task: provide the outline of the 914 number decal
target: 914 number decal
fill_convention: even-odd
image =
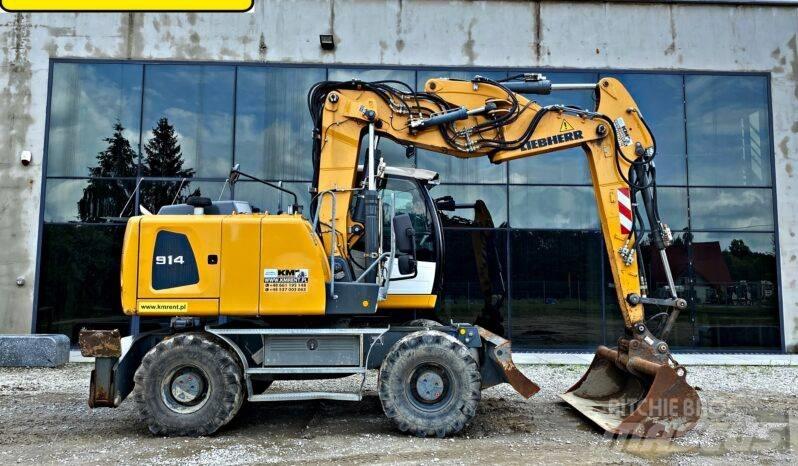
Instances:
[[[182,265],[185,263],[182,255],[175,256],[171,255],[160,255],[155,257],[155,265],[172,265],[177,264]]]

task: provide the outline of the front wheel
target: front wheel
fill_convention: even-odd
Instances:
[[[240,408],[244,399],[242,370],[231,353],[211,338],[200,333],[185,333],[163,340],[145,355],[135,374],[134,398],[144,419],[152,433],[158,435],[191,436],[210,435],[231,420]]]
[[[467,347],[455,338],[440,331],[424,330],[407,335],[398,341],[391,350],[382,365],[379,378],[379,395],[385,413],[401,431],[422,437],[429,436],[444,437],[461,431],[474,416],[481,396],[481,379],[478,366]]]

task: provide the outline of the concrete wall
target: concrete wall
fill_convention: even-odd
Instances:
[[[38,228],[49,57],[63,57],[251,61],[405,65],[506,66],[734,71],[764,71],[772,74],[773,120],[781,254],[782,295],[788,348],[794,350],[798,340],[798,210],[798,7],[714,6],[548,2],[399,1],[395,0],[345,1],[298,0],[294,1],[256,1],[252,13],[231,14],[0,14],[0,84],[0,291],[0,332],[26,332],[30,330]],[[318,34],[333,32],[338,46],[334,52],[323,52],[318,45]],[[33,151],[33,165],[23,168],[17,160],[20,150]],[[23,288],[14,283],[19,275],[28,281]]]

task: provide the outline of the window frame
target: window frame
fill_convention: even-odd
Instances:
[[[177,60],[49,58],[43,154],[35,267],[35,278],[31,325],[31,331],[35,332],[37,326],[40,280],[42,264],[42,247],[47,181],[51,179],[86,179],[91,177],[47,176],[48,153],[50,133],[54,66],[58,63],[99,64],[142,64],[141,96],[138,151],[141,158],[144,109],[143,102],[146,91],[146,67],[151,65],[218,66],[234,67],[231,165],[235,159],[237,123],[238,71],[243,68],[325,68],[325,75],[328,79],[330,69],[365,69],[411,70],[415,76],[414,88],[419,88],[419,73],[425,71],[444,71],[463,72],[493,71],[509,75],[531,69],[530,67],[418,66],[343,64],[307,63],[259,63],[236,61],[208,60],[188,62]],[[768,118],[767,130],[769,138],[768,155],[770,159],[771,178],[769,186],[757,187],[772,190],[773,229],[761,233],[773,233],[775,244],[779,323],[779,350],[785,353],[784,320],[780,250],[777,180],[775,162],[775,142],[773,130],[772,72],[757,72],[686,70],[643,70],[631,68],[614,68],[536,67],[535,70],[545,73],[593,73],[599,76],[628,73],[639,75],[676,75],[682,77],[683,112],[685,129],[684,133],[686,176],[685,184],[661,184],[662,187],[684,188],[687,192],[688,231],[698,233],[725,233],[722,229],[693,229],[690,211],[690,188],[724,188],[747,187],[735,185],[694,185],[690,184],[687,124],[687,97],[685,93],[685,77],[691,75],[734,76],[751,76],[764,77],[766,81],[766,96],[765,108]],[[587,184],[511,183],[509,165],[504,181],[484,184],[504,186],[507,217],[507,224],[512,225],[513,212],[510,207],[510,187],[515,186],[592,186]],[[508,290],[507,327],[512,328],[512,285],[509,280],[513,265],[510,241],[506,240]],[[607,306],[604,298],[605,290],[602,285],[602,314],[604,341],[612,340],[616,335],[607,335]],[[602,283],[606,281],[607,248],[601,246],[604,264],[601,271]],[[139,327],[138,317],[131,318],[131,334],[137,334]],[[509,235],[517,229],[506,225],[495,228]],[[207,178],[195,177],[191,181],[225,181],[219,178]],[[737,352],[733,349],[712,348],[713,352]],[[451,182],[450,185],[484,185],[481,183],[465,183]],[[302,184],[312,180],[285,180]],[[707,350],[693,345],[690,350]],[[689,312],[695,322],[695,308]],[[135,202],[138,210],[139,198],[137,191]],[[760,352],[774,351],[775,346]],[[141,179],[140,172],[136,179]],[[756,352],[761,350],[744,350]],[[587,348],[573,348],[583,350]]]

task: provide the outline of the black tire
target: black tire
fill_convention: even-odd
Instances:
[[[172,436],[199,436],[212,434],[231,420],[242,405],[244,398],[242,369],[232,354],[212,337],[199,333],[183,333],[162,341],[145,355],[135,374],[134,399],[144,420],[153,434]]]
[[[421,437],[432,436],[443,437],[460,432],[475,415],[481,396],[481,379],[478,366],[466,346],[453,337],[442,332],[433,330],[424,330],[407,335],[398,341],[388,354],[381,367],[379,377],[379,395],[384,412],[396,425],[399,430]]]

